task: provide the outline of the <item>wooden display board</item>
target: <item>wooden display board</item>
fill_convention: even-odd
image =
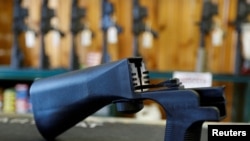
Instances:
[[[139,48],[141,54],[146,61],[148,68],[152,70],[169,71],[183,70],[188,71],[194,71],[195,69],[197,51],[199,44],[199,28],[198,23],[200,20],[202,5],[202,0],[140,0],[141,5],[145,6],[148,11],[148,16],[145,20],[146,25],[158,32],[158,37],[153,40],[152,46],[143,48],[142,37],[140,37]],[[234,26],[228,23],[233,22],[236,14],[236,1],[230,0],[217,0],[219,12],[219,15],[215,17],[215,22],[223,29],[224,33],[222,44],[215,46],[211,43],[211,33],[206,37],[207,63],[207,71],[215,73],[232,74],[234,65],[235,40],[235,30]],[[56,0],[49,2],[50,7],[55,9],[58,17],[57,21],[55,25],[66,34],[61,38],[59,48],[52,45],[53,33],[49,33],[46,38],[46,47],[51,60],[51,68],[68,67],[70,44],[71,44],[70,35],[71,0]],[[115,60],[127,57],[132,57],[133,40],[132,25],[132,0],[120,1],[122,0],[110,0],[114,5],[115,10],[114,17],[116,21],[123,29],[122,33],[118,35],[118,42],[114,44],[109,44],[109,51],[114,61]],[[92,31],[94,35],[92,39],[92,44],[86,47],[80,44],[81,37],[77,38],[78,43],[77,48],[80,59],[83,64],[86,59],[87,52],[101,52],[103,43],[101,25],[101,0],[79,0],[79,5],[87,10],[87,14],[84,21]],[[25,55],[26,66],[37,67],[39,58],[39,33],[41,9],[41,0],[23,0],[23,6],[28,8],[29,12],[29,16],[27,19],[27,24],[38,32],[38,36],[36,39],[36,44],[31,48],[26,48],[22,44]],[[11,61],[9,60],[12,38],[12,9],[13,2],[1,0],[0,23],[0,35],[1,53],[1,64],[7,64]]]

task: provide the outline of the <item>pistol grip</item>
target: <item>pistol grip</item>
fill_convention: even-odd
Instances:
[[[218,121],[220,117],[219,115],[219,111],[216,107],[210,106],[212,107],[201,107],[200,104],[200,98],[198,93],[192,90],[176,90],[178,91],[172,90],[174,91],[165,92],[161,91],[151,92],[147,92],[142,94],[142,97],[146,99],[150,99],[157,102],[158,103],[162,106],[166,113],[167,119],[165,138],[165,141],[184,141],[188,130],[194,123],[206,121]]]

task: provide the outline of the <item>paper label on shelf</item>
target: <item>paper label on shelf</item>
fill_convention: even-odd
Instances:
[[[114,26],[113,26],[109,28],[107,32],[107,37],[108,43],[114,44],[118,42],[118,32],[116,27]]]
[[[81,34],[81,45],[85,47],[87,47],[91,45],[92,43],[92,32],[88,29],[84,29]]]
[[[35,43],[35,37],[36,39],[35,34],[33,31],[29,30],[25,33],[25,41],[26,47],[30,48],[34,47]]]
[[[221,46],[223,43],[223,34],[224,34],[222,29],[219,27],[215,27],[212,32],[212,45],[216,47],[219,46]]]
[[[102,54],[99,52],[89,52],[87,55],[86,62],[86,66],[89,67],[95,66],[100,64],[101,62],[101,58]]]
[[[178,78],[182,84],[185,88],[189,88],[206,87],[211,87],[212,85],[212,73],[208,72],[184,72],[178,71],[173,73],[173,78]]]
[[[58,47],[60,43],[60,37],[61,37],[59,32],[57,31],[52,31],[52,37],[53,41],[52,42],[54,47]]]
[[[248,60],[250,60],[250,24],[244,24],[242,27],[242,39],[243,53],[243,57]]]
[[[221,46],[223,43],[223,37],[224,33],[222,29],[219,27],[215,27],[212,32],[212,42],[213,46],[218,47],[216,46]]]
[[[151,32],[147,31],[145,31],[142,35],[142,46],[145,48],[151,48],[153,44],[153,34]]]

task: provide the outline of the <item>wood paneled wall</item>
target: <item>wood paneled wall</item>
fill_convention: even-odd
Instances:
[[[186,71],[194,71],[196,60],[197,51],[199,44],[199,27],[197,23],[200,21],[202,6],[202,0],[140,0],[140,3],[148,9],[148,16],[144,22],[157,32],[159,36],[153,40],[153,46],[148,48],[143,47],[140,42],[140,51],[147,64],[148,68],[152,70],[169,71],[181,70]],[[219,15],[215,17],[216,24],[220,26],[225,32],[222,45],[218,46],[213,46],[211,42],[211,34],[206,37],[206,49],[208,53],[207,70],[216,73],[233,73],[235,45],[235,30],[233,26],[228,23],[234,20],[236,12],[236,0],[215,0],[219,8]],[[51,60],[52,68],[68,66],[68,60],[71,39],[70,38],[70,26],[71,0],[52,0],[49,5],[56,9],[58,17],[56,24],[59,29],[63,31],[65,35],[61,40],[59,48],[52,45],[53,33],[47,34],[46,40],[47,50]],[[133,42],[132,25],[132,0],[109,0],[114,4],[115,10],[115,18],[117,22],[124,30],[119,35],[117,44],[109,44],[109,49],[113,59],[114,60],[120,59],[132,56],[132,46]],[[85,21],[94,34],[91,45],[87,47],[83,47],[80,43],[80,37],[76,40],[79,42],[77,50],[82,63],[85,63],[87,52],[101,52],[102,46],[101,15],[101,0],[80,0],[80,7],[85,7],[87,10]],[[12,23],[12,1],[0,0],[0,24],[1,64],[9,64],[9,60],[12,37],[11,27]],[[40,15],[41,9],[41,0],[23,0],[24,6],[28,8],[30,14],[27,20],[28,25],[33,28],[39,33]],[[36,45],[31,48],[24,48],[26,65],[37,68],[39,56],[39,35],[36,39]]]
[[[10,49],[12,44],[12,9],[12,1],[0,0],[0,63],[3,64],[8,64],[10,63],[9,58],[11,51],[10,53]]]

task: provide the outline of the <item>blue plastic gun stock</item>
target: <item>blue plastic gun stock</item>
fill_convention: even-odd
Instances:
[[[182,86],[178,79],[170,79],[158,84],[150,84],[148,72],[143,62],[142,58],[129,58],[100,65],[82,70],[78,70],[59,75],[37,80],[33,83],[30,89],[30,93],[32,102],[34,117],[37,127],[43,137],[48,140],[53,139],[103,107],[112,103],[116,105],[117,112],[135,113],[143,109],[143,100],[152,100],[162,106],[165,111],[167,116],[167,120],[165,137],[165,141],[170,141],[199,140],[199,130],[204,121],[219,121],[225,117],[226,113],[224,93],[224,87],[212,87],[204,88],[186,89]]]

